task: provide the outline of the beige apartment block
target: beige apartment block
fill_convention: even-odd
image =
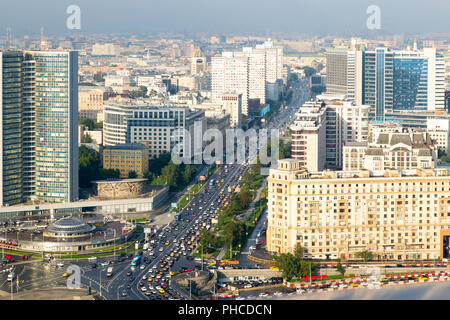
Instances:
[[[398,260],[427,260],[447,258],[449,249],[450,221],[450,170],[443,169],[385,170],[381,175],[368,171],[335,171],[309,172],[300,166],[299,161],[292,159],[278,161],[278,168],[270,171],[268,183],[269,190],[267,244],[268,251],[282,253],[291,252],[297,243],[301,244],[313,259],[334,259],[353,260],[357,252],[368,250],[374,253],[375,259]]]

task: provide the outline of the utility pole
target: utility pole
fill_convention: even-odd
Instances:
[[[190,300],[192,300],[191,289],[192,285],[191,284],[192,279],[191,281],[189,278],[188,282],[189,280],[189,287],[190,291],[189,292]]]
[[[310,263],[309,262],[310,276],[310,286],[312,284],[312,280],[311,275],[312,277],[311,266],[311,260],[309,261]]]

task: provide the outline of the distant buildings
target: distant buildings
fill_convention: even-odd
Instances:
[[[116,56],[120,54],[120,46],[116,44],[109,43],[103,44],[97,43],[92,46],[92,55],[95,56]]]
[[[98,88],[89,86],[87,87],[79,87],[79,120],[87,118],[92,120],[96,122],[98,121],[102,121],[103,117],[103,102],[106,96],[106,92],[105,88]]]
[[[0,174],[2,178],[0,186],[0,205],[4,206],[22,203],[29,201],[50,202],[65,202],[78,200],[78,56],[76,51],[2,51],[0,55],[0,112],[1,116],[0,127],[1,135]]]
[[[128,178],[131,171],[134,171],[137,175],[137,177],[142,178],[149,169],[149,159],[148,142],[144,142],[140,143],[121,144],[113,146],[106,146],[103,150],[103,169],[116,169],[120,170],[120,178]]]
[[[366,250],[372,252],[375,260],[427,260],[449,258],[450,218],[450,172],[445,169],[387,170],[377,174],[367,171],[345,171],[310,173],[301,167],[300,163],[293,159],[278,161],[278,169],[271,169],[268,182],[268,212],[267,251],[277,253],[293,252],[296,244],[300,244],[305,250],[307,255],[315,259],[336,259],[351,260],[358,259],[357,253]]]
[[[248,99],[259,99],[264,104],[268,98],[277,101],[283,81],[283,47],[274,46],[270,40],[261,45],[258,45],[254,48],[246,47],[240,52],[223,52],[221,56],[215,56],[211,58],[212,70],[212,103],[221,103],[221,95],[225,93],[233,93],[242,94],[242,110],[243,114],[248,115]]]
[[[195,75],[199,75],[207,71],[208,65],[207,67],[207,62],[206,58],[200,48],[197,48],[197,49],[194,55],[191,59],[190,70],[190,74],[194,76]]]

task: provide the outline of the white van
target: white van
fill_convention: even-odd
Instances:
[[[13,271],[9,273],[7,279],[7,281],[13,281],[15,278],[15,274]]]

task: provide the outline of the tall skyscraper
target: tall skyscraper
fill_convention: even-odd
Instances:
[[[371,112],[375,119],[383,121],[387,112],[407,110],[418,111],[432,111],[445,108],[444,96],[445,92],[445,72],[443,56],[433,48],[425,48],[419,51],[416,46],[412,49],[404,50],[392,50],[388,48],[377,48],[373,50],[367,50],[363,47],[352,46],[352,48],[336,48],[327,50],[327,93],[336,94],[345,94],[348,99],[353,100],[357,104],[369,104],[372,108]]]
[[[242,111],[246,116],[248,113],[248,101],[249,97],[248,78],[248,58],[244,56],[235,57],[232,52],[225,52],[220,56],[212,57],[211,64],[212,62],[212,103],[221,103],[222,95],[225,93],[233,93],[242,94]]]
[[[374,114],[375,120],[384,121],[385,117],[385,110],[392,110],[393,106],[393,65],[394,53],[386,48],[377,48],[375,51],[365,51],[364,70],[364,103],[370,105]]]
[[[223,52],[221,56],[212,57],[212,102],[220,104],[223,93],[231,93],[242,94],[242,110],[243,114],[248,115],[248,99],[259,99],[260,103],[265,103],[268,99],[276,101],[278,100],[280,89],[283,83],[283,48],[279,46],[274,46],[270,40],[262,44],[258,45],[254,48],[246,47],[240,52]]]
[[[1,177],[0,205],[11,205],[34,200],[53,203],[78,200],[78,137],[77,133],[78,117],[78,52],[34,51],[0,51],[0,123],[2,135],[1,142],[0,173]]]

